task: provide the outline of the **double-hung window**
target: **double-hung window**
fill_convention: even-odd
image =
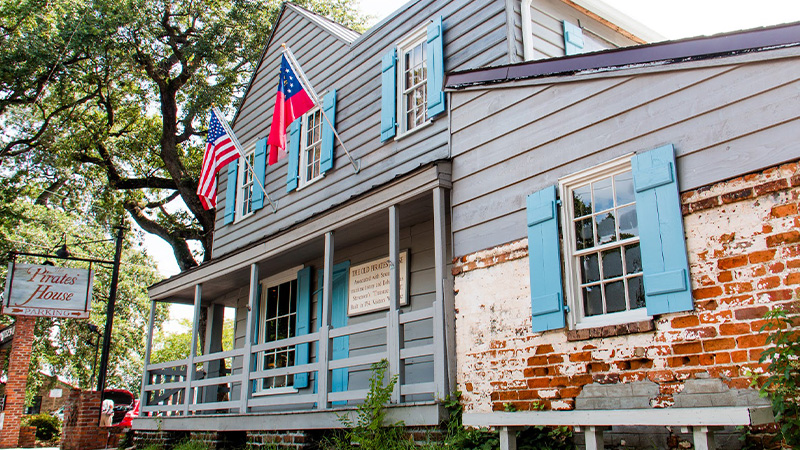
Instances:
[[[603,325],[613,322],[626,322],[640,320],[647,317],[645,306],[639,232],[632,172],[629,158],[618,161],[567,177],[559,181],[561,198],[569,200],[564,205],[565,224],[564,231],[565,264],[567,284],[567,297],[572,300],[571,310],[575,312],[574,324],[578,326]]]
[[[238,174],[239,180],[238,184],[239,188],[239,195],[236,196],[237,204],[238,217],[242,218],[250,215],[253,211],[252,199],[255,183],[252,171],[250,168],[255,167],[255,148],[251,148],[245,152],[245,155],[240,157]]]
[[[259,326],[258,343],[264,343],[276,342],[296,336],[297,312],[297,273],[295,269],[265,280],[262,284],[262,293],[259,305]],[[258,358],[257,365],[259,370],[265,370],[295,366],[296,346],[285,346],[262,351]],[[256,392],[265,393],[272,393],[293,392],[293,375],[281,375],[263,378],[256,386]]]
[[[666,146],[622,158],[561,178],[557,186],[551,186],[530,194],[527,199],[528,245],[529,253],[533,331],[545,331],[565,327],[568,313],[570,328],[583,328],[637,322],[659,314],[693,309],[673,145]]]
[[[315,108],[302,116],[301,141],[301,146],[299,158],[299,188],[311,183],[322,177],[322,173],[320,169],[321,158],[322,128],[323,118],[320,108]]]
[[[444,77],[443,28],[442,17],[437,17],[426,28],[418,29],[403,40],[381,58],[381,142],[386,141],[396,136],[400,137],[409,132],[417,129],[445,111],[445,97],[443,89]]]
[[[427,119],[427,46],[425,30],[420,30],[407,41],[398,45],[400,82],[398,84],[399,91],[398,114],[400,118],[400,134],[407,132],[425,123]]]

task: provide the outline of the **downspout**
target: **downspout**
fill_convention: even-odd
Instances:
[[[522,32],[523,54],[525,61],[530,61],[534,59],[533,33],[532,26],[532,22],[531,5],[533,0],[521,0],[521,22]]]

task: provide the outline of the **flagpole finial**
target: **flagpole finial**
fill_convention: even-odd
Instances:
[[[286,43],[282,43],[281,45],[285,50],[287,47]]]

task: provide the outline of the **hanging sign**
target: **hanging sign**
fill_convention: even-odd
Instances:
[[[351,267],[349,275],[348,292],[348,315],[352,316],[389,308],[390,304],[390,267],[389,258],[387,257]],[[400,305],[408,305],[407,291],[408,269],[408,251],[404,250],[399,253],[398,273],[399,277],[399,295]]]
[[[29,316],[75,318],[88,318],[91,298],[93,271],[86,269],[76,269],[44,265],[16,264],[12,262],[9,267],[5,291],[5,301],[3,305],[3,314]]]

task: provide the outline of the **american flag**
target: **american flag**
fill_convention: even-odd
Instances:
[[[239,153],[234,142],[216,114],[216,110],[212,110],[209,126],[206,149],[204,155],[202,169],[197,191],[203,206],[206,210],[210,209],[216,206],[216,175],[220,169],[239,157]]]

